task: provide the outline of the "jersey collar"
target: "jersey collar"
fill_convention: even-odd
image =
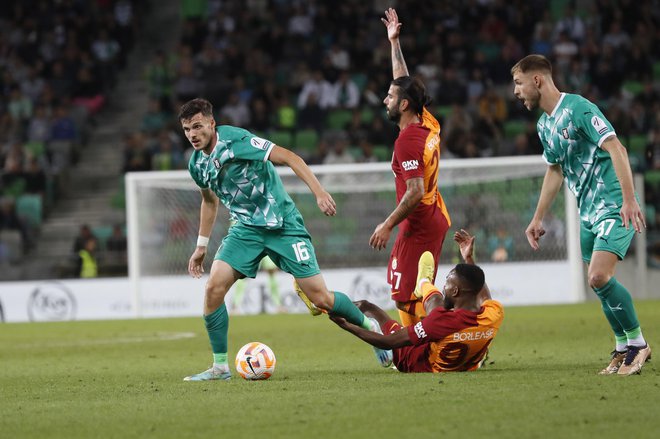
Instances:
[[[556,105],[550,115],[550,117],[554,117],[556,112],[561,104],[566,94],[567,93],[562,93],[561,92],[560,97]]]

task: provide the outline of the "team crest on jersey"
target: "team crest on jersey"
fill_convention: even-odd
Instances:
[[[602,134],[606,132],[609,128],[607,126],[601,118],[597,116],[593,116],[591,120],[591,123],[598,133],[598,134]]]
[[[269,146],[270,142],[265,139],[257,137],[254,137],[250,139],[250,143],[252,147],[263,150],[267,150],[268,146]]]
[[[408,160],[402,162],[402,166],[406,172],[407,171],[413,170],[418,168],[419,164],[418,160]]]
[[[562,131],[562,136],[565,137],[563,138],[567,140],[569,139],[569,135],[568,130],[567,128],[563,128]]]
[[[392,260],[391,267],[392,265],[392,270],[396,270],[397,266],[398,266],[398,262],[396,258],[393,258]]]
[[[213,161],[213,163],[216,169],[220,169],[222,166],[218,158],[214,158]]]

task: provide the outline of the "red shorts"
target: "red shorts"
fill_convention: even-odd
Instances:
[[[411,345],[393,349],[393,363],[399,372],[432,372],[428,359],[428,355],[426,350],[426,346],[422,345],[418,346]],[[402,326],[394,320],[390,320],[380,327],[384,334],[389,334],[402,329]]]
[[[423,252],[430,251],[433,255],[436,262],[436,269],[434,272],[434,281],[437,270],[437,265],[447,229],[443,230],[438,230],[438,240],[427,242],[416,242],[414,238],[408,237],[404,238],[400,232],[393,247],[388,265],[387,278],[388,282],[391,286],[391,296],[394,301],[399,302],[407,302],[417,300],[413,293],[417,277],[419,259]]]

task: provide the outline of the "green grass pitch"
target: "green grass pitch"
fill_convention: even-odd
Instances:
[[[606,322],[596,302],[569,306],[507,307],[504,322],[484,368],[474,373],[434,374],[405,374],[379,368],[369,346],[339,329],[324,316],[315,318],[305,315],[239,316],[230,319],[230,358],[247,341],[261,341],[269,345],[278,357],[275,374],[269,381],[246,382],[235,374],[231,382],[183,383],[183,376],[201,371],[210,364],[211,354],[201,318],[55,323],[7,324],[0,327],[0,438],[166,437],[271,438],[414,438],[418,437],[559,438],[659,437],[660,425],[660,379],[657,363],[660,359],[660,301],[637,301],[637,308],[646,338],[657,351],[658,361],[647,363],[641,375],[629,377],[599,376],[595,373],[607,363],[612,343]]]

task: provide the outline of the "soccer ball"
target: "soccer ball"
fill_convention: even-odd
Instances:
[[[258,342],[250,342],[242,347],[237,354],[235,360],[235,366],[238,373],[246,380],[263,380],[267,379],[273,374],[276,363],[276,359],[272,350],[265,344]]]

